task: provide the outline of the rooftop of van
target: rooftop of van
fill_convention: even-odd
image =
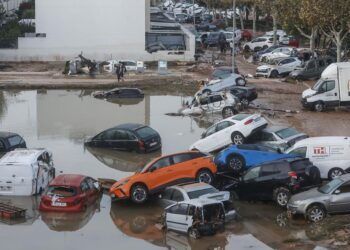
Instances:
[[[38,157],[42,154],[44,150],[42,149],[18,149],[20,150],[16,150],[9,152],[3,156],[0,160],[0,165],[13,164],[30,164],[36,161]]]
[[[317,143],[321,144],[325,144],[344,143],[350,143],[350,137],[338,136],[331,136],[327,137],[313,137],[307,138],[297,142],[296,143],[293,148],[298,147],[307,144],[313,144]]]

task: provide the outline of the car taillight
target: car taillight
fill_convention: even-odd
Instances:
[[[247,121],[243,124],[245,125],[248,125],[252,123],[253,121],[253,119],[251,119]]]
[[[292,171],[290,172],[288,172],[288,176],[294,179],[297,179],[298,177],[296,172]]]
[[[140,148],[142,149],[146,146],[145,145],[144,141],[140,140],[138,142]]]

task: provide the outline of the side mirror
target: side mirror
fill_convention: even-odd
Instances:
[[[338,189],[333,193],[337,195],[341,193],[339,189]]]

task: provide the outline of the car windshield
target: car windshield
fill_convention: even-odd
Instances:
[[[276,132],[277,136],[278,136],[282,139],[288,138],[296,135],[300,133],[295,129],[293,128],[286,128],[281,130],[280,130]]]
[[[193,199],[198,198],[203,195],[215,193],[220,192],[217,189],[213,188],[207,188],[205,189],[193,191],[187,193],[190,199]]]
[[[342,183],[343,183],[343,180],[339,179],[334,179],[334,180],[323,186],[318,189],[318,191],[325,194],[329,194],[331,192]]]
[[[138,136],[142,139],[144,139],[152,136],[156,136],[159,134],[156,131],[151,128],[146,126],[147,127],[143,127],[139,129],[138,129],[135,131]]]
[[[48,188],[47,195],[51,196],[66,197],[72,197],[76,195],[76,189],[73,187],[54,186],[53,186],[52,186]]]
[[[319,79],[312,88],[312,90],[318,91],[319,88],[322,84],[324,82],[323,79]]]

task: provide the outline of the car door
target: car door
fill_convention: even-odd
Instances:
[[[235,124],[234,122],[228,121],[221,121],[223,122],[219,122],[216,127],[216,138],[218,141],[220,149],[221,148],[226,146],[232,143],[231,134],[232,130],[232,126],[236,125]]]
[[[187,234],[188,229],[192,224],[192,216],[188,216],[189,205],[187,204],[180,203],[168,209],[166,216],[166,221],[168,229],[169,228],[177,231],[186,232]]]
[[[338,188],[334,191],[332,193],[330,200],[330,207],[329,212],[334,213],[349,212],[350,210],[350,182],[345,182],[347,183],[344,183]]]
[[[174,174],[173,169],[169,169],[168,167],[172,165],[172,158],[171,156],[167,156],[160,159],[155,162],[148,168],[148,172],[146,177],[147,179],[148,187],[151,192],[157,192],[163,190],[163,189],[171,184],[170,182],[175,178]]]
[[[199,141],[196,143],[196,147],[201,151],[206,152],[210,152],[216,149],[218,149],[219,142],[217,141],[216,132],[216,124],[207,129],[207,130],[204,135],[203,133],[204,138],[203,138]]]
[[[259,196],[257,187],[257,181],[256,181],[259,177],[261,168],[259,167],[254,167],[247,171],[246,173],[242,178],[237,187],[237,191],[239,198],[244,200],[255,199]]]
[[[171,182],[177,184],[193,181],[195,178],[195,176],[193,176],[194,169],[198,169],[199,168],[197,160],[193,158],[193,154],[191,153],[184,153],[180,154],[177,154],[172,156],[172,160],[173,164],[172,165],[168,167],[169,171],[173,172],[174,174],[172,179]]]
[[[259,177],[255,179],[256,183],[257,195],[262,200],[271,200],[273,197],[273,191],[276,185],[278,186],[282,182],[281,179],[281,171],[279,166],[280,162],[271,162],[273,163],[266,164],[261,166],[261,169]]]
[[[323,100],[326,104],[327,105],[332,106],[336,106],[339,104],[339,100],[338,91],[336,87],[336,82],[333,80],[326,80],[328,81],[324,81],[323,83],[320,87],[318,93],[319,94],[323,93]]]

